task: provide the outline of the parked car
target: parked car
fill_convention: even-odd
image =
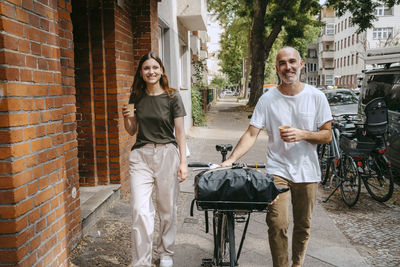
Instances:
[[[275,84],[264,84],[263,87],[263,94],[268,91],[271,87],[277,87],[277,85]]]
[[[358,99],[357,97],[352,90],[348,89],[332,89],[328,90],[320,90],[325,93],[326,96],[330,106],[332,114],[336,116],[343,114],[357,114],[358,104]]]
[[[388,157],[396,171],[400,174],[400,67],[398,66],[393,67],[371,70],[366,72],[360,89],[358,112],[361,117],[365,119],[364,109],[367,103],[373,99],[379,97],[383,97],[385,100],[388,107],[388,119],[389,121],[387,139],[389,143],[388,153]]]

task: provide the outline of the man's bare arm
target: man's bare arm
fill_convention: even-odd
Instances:
[[[318,131],[314,132],[315,131],[308,131],[294,128],[290,128],[286,130],[281,132],[281,137],[283,141],[288,142],[297,142],[303,140],[307,141],[313,144],[323,144],[328,143],[330,142],[332,137],[331,128],[331,120],[320,127]]]
[[[250,125],[244,134],[243,134],[238,143],[231,154],[228,159],[221,164],[221,166],[225,167],[232,166],[232,163],[236,162],[239,159],[250,150],[250,149],[254,144],[261,130],[261,129],[255,127],[251,125]]]

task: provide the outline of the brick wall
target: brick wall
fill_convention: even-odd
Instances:
[[[0,76],[1,90],[4,96],[0,98],[0,264],[16,266],[65,266],[69,248],[76,243],[80,230],[80,217],[79,200],[71,196],[72,187],[78,188],[78,169],[75,114],[74,66],[72,36],[72,26],[70,18],[71,4],[67,1],[35,1],[31,0],[15,1],[0,1]]]

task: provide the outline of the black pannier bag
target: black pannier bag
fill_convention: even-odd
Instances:
[[[388,111],[386,103],[384,98],[376,98],[368,102],[364,110],[366,119],[364,126],[364,130],[367,135],[375,137],[377,136],[381,136],[386,133],[388,125]]]
[[[279,188],[274,184],[272,175],[266,174],[253,169],[245,168],[234,168],[221,168],[204,171],[196,175],[195,180],[195,199],[200,210],[205,209],[217,209],[240,210],[261,210],[266,209],[267,205],[273,201],[279,194],[288,191],[288,188],[283,189]]]

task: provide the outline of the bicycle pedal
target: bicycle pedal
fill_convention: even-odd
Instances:
[[[202,262],[201,266],[208,267],[212,267],[214,264],[213,260],[209,258],[204,258],[203,260],[202,258]]]
[[[236,215],[235,220],[237,223],[242,223],[246,222],[246,217],[244,216],[237,216]]]

